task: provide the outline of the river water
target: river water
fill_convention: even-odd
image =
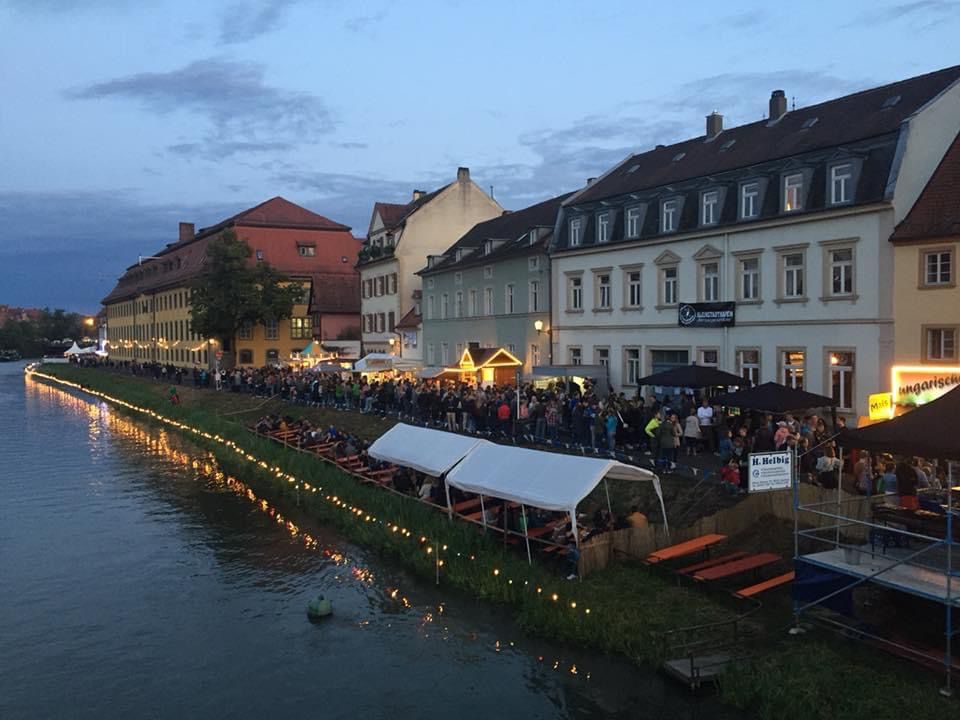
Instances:
[[[296,508],[272,506],[273,498],[254,498],[247,487],[203,472],[203,453],[184,439],[116,413],[106,404],[23,377],[22,364],[0,364],[0,718],[254,718],[277,717],[368,718],[728,718],[738,717],[711,700],[699,701],[650,672],[609,657],[531,639],[521,634],[504,611],[478,603],[462,594],[426,583],[296,515]],[[306,602],[320,592],[333,599],[335,616],[315,626],[305,619]],[[296,521],[298,533],[277,522],[277,511]]]

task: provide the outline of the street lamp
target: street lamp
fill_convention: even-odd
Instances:
[[[95,321],[93,317],[88,317],[83,320],[85,327],[93,327]]]
[[[543,321],[539,319],[538,319],[534,321],[534,326],[538,334],[538,335],[542,332],[544,325]]]

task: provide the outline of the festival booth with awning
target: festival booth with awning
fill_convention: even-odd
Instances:
[[[583,391],[586,380],[590,382],[598,396],[603,397],[609,394],[608,369],[602,365],[562,365],[552,364],[532,367],[531,378],[535,386],[539,387],[551,383],[549,382],[560,383],[572,381]]]
[[[353,371],[363,374],[371,374],[391,372],[413,372],[420,368],[420,363],[404,359],[389,353],[371,352],[353,364]]]
[[[400,423],[396,425],[376,440],[368,450],[369,456],[381,461],[410,468],[437,478],[447,472],[477,446],[484,441],[473,437]]]
[[[461,355],[457,366],[445,368],[446,372],[458,372],[463,381],[473,381],[480,385],[496,384],[501,385],[510,385],[516,383],[516,375],[517,369],[522,367],[523,363],[511,353],[503,348],[480,347],[478,343],[470,343]]]
[[[838,404],[833,398],[808,392],[773,382],[768,382],[753,387],[714,397],[712,401],[717,404],[747,410],[753,410],[772,413],[783,413],[821,407],[834,407]]]
[[[667,528],[667,518],[659,478],[648,470],[611,460],[597,459],[494,444],[483,440],[465,456],[446,476],[449,508],[449,486],[479,495],[482,503],[485,496],[520,504],[526,529],[526,506],[570,514],[572,531],[579,547],[576,507],[602,482],[612,479],[652,482],[659,501],[665,528]],[[525,536],[529,558],[529,533],[525,530]],[[610,499],[608,489],[606,493],[609,510]]]

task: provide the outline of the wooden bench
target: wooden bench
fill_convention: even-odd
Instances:
[[[690,540],[685,542],[663,548],[647,556],[645,562],[649,564],[654,564],[668,560],[686,556],[699,552],[707,550],[711,547],[725,540],[727,536],[719,534],[708,534]]]
[[[453,505],[452,508],[454,512],[461,513],[466,510],[471,510],[480,507],[481,503],[479,497],[474,499],[462,501]]]
[[[678,569],[676,573],[687,575],[719,565],[746,557],[748,554],[747,552],[737,551],[729,554],[714,558]]]
[[[770,579],[750,586],[737,591],[733,594],[739,598],[748,598],[770,589],[781,586],[793,581],[795,577],[795,572],[791,571]]]
[[[697,572],[693,576],[696,581],[712,581],[728,577],[752,570],[780,561],[781,556],[771,553],[760,553]]]

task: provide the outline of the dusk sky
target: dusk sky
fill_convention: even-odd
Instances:
[[[179,220],[206,226],[278,194],[365,234],[374,200],[406,203],[413,188],[431,190],[452,180],[461,164],[507,208],[518,208],[576,187],[633,152],[703,134],[704,116],[717,108],[728,127],[763,118],[771,90],[781,87],[797,107],[959,63],[960,3],[945,0],[781,3],[757,2],[470,2],[459,0],[402,3],[335,0],[274,0],[229,2],[166,0],[0,0],[0,303],[94,311],[126,266],[176,240]]]

